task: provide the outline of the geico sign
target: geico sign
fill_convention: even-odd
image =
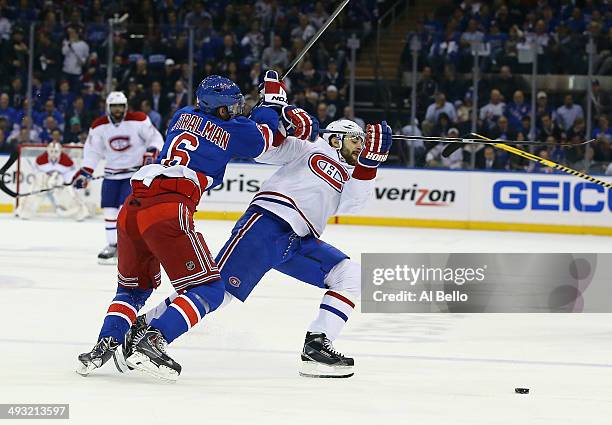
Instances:
[[[553,181],[535,181],[527,182],[516,180],[502,180],[495,183],[493,187],[493,203],[496,208],[502,210],[521,210],[525,209],[536,210],[563,211],[599,212],[604,211],[612,211],[612,190],[607,190],[602,186],[592,183],[557,182]]]

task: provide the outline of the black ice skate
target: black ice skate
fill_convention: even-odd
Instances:
[[[108,244],[98,255],[98,264],[105,265],[117,265],[117,244]]]
[[[129,366],[153,376],[168,381],[176,381],[181,371],[181,366],[166,354],[166,349],[167,343],[160,331],[148,325],[143,336],[133,347],[133,353],[126,359]]]
[[[79,364],[76,370],[77,373],[83,376],[87,376],[93,370],[100,367],[110,359],[120,344],[115,338],[110,336],[101,339],[89,353],[83,353],[78,356]]]
[[[137,318],[133,325],[131,326],[126,335],[123,343],[119,349],[115,350],[113,357],[115,365],[119,372],[123,373],[134,369],[128,365],[126,359],[132,355],[134,345],[145,335],[147,327],[148,326],[145,319],[145,315],[142,315],[137,317]]]
[[[324,333],[315,333],[307,332],[301,358],[300,375],[305,377],[324,378],[347,378],[353,376],[354,372],[354,359],[345,356],[335,350],[331,342]]]

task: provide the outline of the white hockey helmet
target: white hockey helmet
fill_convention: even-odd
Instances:
[[[364,140],[364,131],[356,122],[346,119],[340,119],[330,123],[325,129],[332,131],[328,133],[324,133],[322,137],[333,147],[337,149],[341,149],[343,140],[347,136],[360,137],[363,144]],[[336,137],[337,143],[332,145],[332,137]],[[342,133],[333,134],[333,131],[342,131]]]
[[[51,141],[47,146],[46,149],[48,157],[51,162],[57,162],[59,159],[61,155],[62,151],[62,146],[60,143]]]
[[[127,107],[128,101],[126,97],[123,92],[118,91],[110,92],[106,99],[106,112],[109,117],[111,117],[111,113],[110,109],[111,105],[124,105],[125,109],[124,116],[127,111]]]

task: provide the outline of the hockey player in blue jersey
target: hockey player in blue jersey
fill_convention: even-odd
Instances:
[[[293,106],[274,104],[284,90],[276,72],[267,72],[263,104],[253,109],[249,118],[241,116],[245,100],[236,84],[226,78],[215,76],[206,77],[196,90],[197,106],[188,106],[177,111],[169,125],[165,143],[156,163],[142,167],[131,179],[132,193],[125,202],[118,218],[118,286],[116,295],[109,307],[96,344],[92,350],[79,356],[78,374],[87,375],[110,359],[136,318],[138,312],[152,292],[160,283],[160,262],[168,275],[174,288],[179,295],[165,312],[146,329],[127,361],[130,366],[163,379],[176,380],[182,367],[166,354],[165,346],[193,326],[222,303],[224,295],[224,286],[217,267],[201,234],[194,229],[193,214],[203,193],[221,183],[227,163],[235,156],[256,158],[273,147],[275,135],[280,130],[304,140],[317,137],[318,123],[304,111]]]

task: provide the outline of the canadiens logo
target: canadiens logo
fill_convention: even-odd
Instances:
[[[228,280],[229,284],[237,288],[238,287],[240,286],[241,282],[237,277],[231,276]]]
[[[308,162],[311,170],[314,173],[328,184],[335,190],[338,192],[342,192],[344,183],[349,180],[350,176],[343,166],[331,158],[325,155],[316,152],[315,154],[311,155]]]
[[[110,139],[109,142],[110,147],[115,151],[123,151],[127,149],[131,146],[130,142],[130,138],[129,136],[125,136],[119,135],[121,136],[115,136]]]

